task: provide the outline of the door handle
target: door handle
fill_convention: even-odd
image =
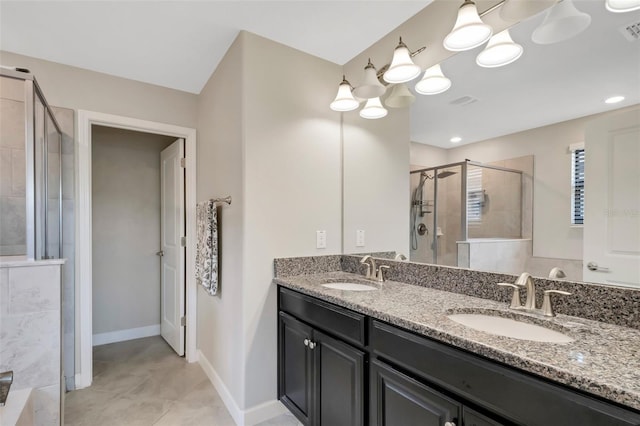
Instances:
[[[303,343],[304,343],[305,346],[309,346],[310,340],[305,338]]]
[[[162,257],[164,256],[164,252],[162,250],[160,251],[159,251],[155,254],[158,256]]]
[[[592,261],[587,264],[587,268],[591,271],[608,272],[609,270],[609,268],[597,266],[599,265],[595,262]]]

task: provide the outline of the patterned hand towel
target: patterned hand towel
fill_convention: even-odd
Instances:
[[[218,290],[218,241],[217,218],[217,211],[215,203],[211,200],[202,202],[197,205],[197,241],[196,264],[196,279],[197,283],[203,286],[210,295],[216,295]]]

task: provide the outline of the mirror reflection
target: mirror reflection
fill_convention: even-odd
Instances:
[[[640,48],[629,27],[640,22],[640,12],[620,14],[608,12],[601,1],[575,1],[576,7],[591,16],[591,26],[572,39],[552,44],[537,44],[531,41],[532,34],[544,20],[545,12],[528,19],[510,29],[511,37],[524,48],[524,54],[515,62],[501,68],[483,68],[476,65],[476,57],[482,48],[459,53],[440,64],[443,72],[453,83],[449,91],[431,96],[417,95],[411,110],[410,204],[410,261],[421,262],[516,274],[527,271],[536,276],[565,275],[566,279],[630,286],[640,286],[640,135],[640,123],[637,112],[640,99]],[[621,103],[609,104],[605,100],[614,96],[623,96]],[[612,136],[621,128],[628,130],[625,136]],[[602,153],[589,155],[601,146],[607,146]],[[626,111],[626,123],[617,118]]]

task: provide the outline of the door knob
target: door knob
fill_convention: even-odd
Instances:
[[[309,346],[310,342],[310,340],[305,338],[304,340],[304,344],[305,346]]]
[[[313,350],[316,346],[316,343],[312,341],[310,342],[309,343],[309,348]]]
[[[156,255],[161,257],[164,256],[164,252],[161,250],[162,251],[158,251],[156,254]]]
[[[444,426],[456,426],[455,422],[445,422]]]
[[[587,264],[587,268],[591,271],[609,272],[609,268],[597,266],[599,265],[595,262],[592,261]]]

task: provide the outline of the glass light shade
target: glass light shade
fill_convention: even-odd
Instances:
[[[409,50],[400,37],[399,44],[394,51],[393,59],[389,68],[384,74],[383,77],[385,81],[392,84],[403,83],[411,80],[415,78],[420,74],[421,70],[419,66],[413,63]]]
[[[532,36],[532,40],[538,44],[551,44],[563,41],[571,38],[582,32],[590,25],[591,19],[590,15],[580,11],[576,8],[571,0],[562,0],[547,12],[546,16],[542,24],[533,31]]]
[[[382,118],[386,116],[388,112],[382,105],[379,97],[369,99],[368,100],[364,108],[360,112],[360,117],[367,119],[377,119]]]
[[[392,108],[402,108],[410,106],[415,100],[415,96],[412,94],[404,83],[400,83],[395,85],[392,90],[390,95],[385,101],[385,105]]]
[[[451,80],[443,75],[440,65],[438,64],[426,70],[422,79],[416,84],[415,89],[419,93],[425,95],[434,95],[447,91],[451,86]]]
[[[451,51],[462,51],[474,48],[486,42],[491,36],[493,31],[490,25],[484,24],[479,16],[474,2],[466,0],[459,10],[456,22],[453,29],[445,38],[443,44],[445,48]]]
[[[611,12],[618,13],[628,12],[640,9],[640,0],[606,0],[606,9]]]
[[[342,112],[351,111],[357,108],[360,104],[353,96],[350,83],[343,76],[343,80],[339,86],[338,92],[335,99],[330,105],[331,110]]]
[[[490,40],[487,46],[476,58],[476,63],[480,66],[488,68],[500,67],[511,63],[517,60],[523,54],[523,47],[520,45],[513,42],[508,29],[493,36]]]
[[[500,17],[505,20],[510,21],[520,21],[535,15],[554,5],[559,0],[507,0],[500,8]]]
[[[363,84],[357,87],[353,91],[353,95],[361,99],[369,99],[381,96],[386,92],[386,88],[379,80],[377,76],[377,72],[370,60],[365,68],[365,76]]]

